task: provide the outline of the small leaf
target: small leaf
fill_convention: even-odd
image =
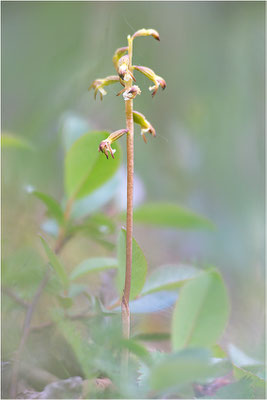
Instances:
[[[210,377],[220,376],[222,369],[221,363],[217,365],[213,363],[208,350],[200,348],[196,348],[192,349],[185,349],[173,354],[166,356],[165,360],[162,361],[157,364],[151,369],[150,380],[151,388],[154,390],[164,390],[178,387],[182,385],[199,381],[202,381]],[[227,369],[231,366],[228,364]],[[226,366],[226,362],[222,363]]]
[[[208,347],[214,345],[221,335],[227,322],[229,314],[229,303],[225,286],[219,273],[214,268],[203,273],[185,284],[181,290],[180,295],[173,314],[172,327],[172,343],[174,351],[185,347],[200,346]]]
[[[95,272],[99,272],[108,269],[117,268],[118,264],[118,263],[117,259],[113,258],[102,258],[98,257],[100,258],[90,258],[85,260],[78,265],[72,272],[70,276],[70,280],[74,280],[89,273]]]
[[[45,240],[41,237],[40,238],[43,246],[49,260],[51,266],[54,270],[56,274],[61,282],[64,288],[67,288],[69,283],[68,275],[67,274],[64,267],[63,267],[55,253],[53,252]]]
[[[163,265],[153,271],[146,281],[144,286],[142,290],[142,295],[158,291],[167,290],[172,290],[182,285],[189,279],[191,279],[201,272],[201,271],[192,266],[182,265]]]
[[[141,297],[130,302],[129,304],[131,313],[135,314],[139,314],[159,312],[172,306],[176,301],[178,296],[177,292],[169,291],[162,291],[160,292],[152,293]]]
[[[34,148],[30,142],[29,142],[23,138],[14,135],[3,133],[2,132],[1,139],[1,144],[2,148],[8,148],[12,147],[17,148],[28,150],[34,150]]]
[[[147,269],[147,263],[144,255],[141,249],[133,237],[132,248],[132,274],[131,285],[130,300],[134,299],[141,291],[144,285],[146,277]],[[126,260],[126,229],[122,228],[119,235],[118,246],[118,264],[119,268],[118,279],[118,283],[121,294],[124,287],[125,278]]]
[[[93,131],[82,136],[72,145],[65,158],[65,188],[68,196],[77,199],[86,196],[102,185],[112,177],[117,170],[120,164],[120,150],[117,143],[113,144],[116,151],[115,159],[106,160],[98,151],[99,143],[109,135],[107,132],[103,132]]]
[[[52,197],[44,193],[34,190],[33,189],[30,193],[36,197],[40,200],[46,205],[49,215],[53,218],[57,220],[60,225],[64,222],[64,217],[63,212],[59,203]]]
[[[134,340],[147,341],[162,341],[169,340],[170,338],[170,333],[164,332],[157,332],[155,333],[143,333],[137,334],[132,337]]]
[[[70,297],[62,296],[58,295],[57,297],[58,301],[62,308],[67,309],[71,308],[73,304],[73,299]]]
[[[146,204],[134,210],[134,221],[146,224],[150,224],[155,225],[166,227],[171,227],[181,229],[214,229],[214,224],[205,218],[175,204],[161,203],[149,203],[151,204]]]

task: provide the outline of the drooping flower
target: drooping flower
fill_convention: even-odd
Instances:
[[[156,40],[160,41],[159,33],[156,30],[152,29],[147,29],[143,28],[134,33],[134,36],[133,34],[132,39],[137,38],[135,37],[146,36],[153,36]]]
[[[156,137],[156,133],[154,128],[151,124],[145,117],[142,113],[135,111],[133,111],[133,118],[134,122],[140,125],[141,129],[141,134],[145,143],[147,143],[146,136],[145,138],[145,133],[149,133],[153,135],[152,136]]]
[[[125,55],[118,60],[117,67],[117,71],[119,76],[122,80],[126,82],[132,79],[135,81],[137,81],[136,80],[131,71],[129,67],[129,56],[127,55]]]
[[[115,68],[117,71],[118,67],[118,62],[120,58],[126,54],[128,50],[128,46],[126,47],[122,47],[117,49],[115,52],[112,60]]]
[[[112,76],[109,76],[105,78],[101,79],[97,79],[92,83],[88,89],[89,90],[93,88],[94,90],[94,98],[96,99],[97,92],[99,92],[100,96],[101,101],[102,100],[104,95],[108,94],[107,93],[104,88],[104,87],[115,83],[120,82],[120,80],[118,76],[116,75]]]
[[[154,86],[149,87],[149,90],[152,91],[152,96],[154,96],[156,94],[159,87],[160,85],[162,89],[165,89],[166,88],[166,84],[165,80],[161,77],[155,74],[153,70],[147,67],[142,66],[138,66],[134,65],[133,68],[138,71],[145,75],[148,78],[154,83]]]
[[[140,89],[137,85],[134,85],[128,89],[126,88],[122,89],[118,94],[117,92],[117,96],[121,95],[123,92],[123,97],[125,101],[130,100],[135,98],[136,96],[141,94],[141,90]]]
[[[113,159],[114,157],[114,153],[117,151],[114,149],[112,149],[111,144],[125,134],[129,132],[128,131],[127,129],[122,129],[114,132],[109,135],[108,138],[102,141],[101,142],[99,146],[99,151],[103,152],[106,156],[107,160],[108,158],[108,153],[110,153]]]

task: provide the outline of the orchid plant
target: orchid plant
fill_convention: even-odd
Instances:
[[[148,87],[154,97],[159,88],[166,89],[166,83],[164,79],[156,74],[153,70],[145,66],[133,65],[132,61],[133,55],[133,40],[138,37],[151,36],[159,41],[160,39],[158,32],[153,29],[145,29],[143,28],[135,32],[132,36],[128,35],[128,46],[119,48],[114,52],[113,61],[117,74],[105,78],[97,79],[90,85],[89,90],[94,88],[94,94],[95,100],[99,91],[101,101],[106,93],[104,87],[115,83],[119,83],[124,87],[117,94],[118,97],[122,94],[125,104],[126,128],[118,130],[110,134],[107,139],[100,142],[99,151],[103,152],[108,159],[110,153],[113,159],[115,151],[111,146],[118,139],[126,134],[127,136],[127,214],[126,237],[126,268],[124,289],[121,303],[122,313],[123,336],[128,339],[130,335],[130,315],[129,304],[131,284],[132,256],[133,215],[133,186],[134,164],[134,123],[138,124],[141,128],[141,134],[145,142],[147,142],[145,134],[149,132],[152,136],[156,136],[156,132],[153,126],[142,113],[133,110],[133,101],[137,95],[141,94],[140,87],[132,82],[136,82],[134,71],[138,71],[144,75],[153,82],[153,86]]]

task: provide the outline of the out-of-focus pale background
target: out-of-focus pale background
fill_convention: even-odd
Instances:
[[[149,66],[166,79],[167,88],[152,99],[148,90],[149,82],[136,71],[136,77],[143,93],[135,100],[135,109],[145,114],[157,130],[156,140],[149,137],[148,144],[144,144],[137,129],[135,144],[136,195],[140,201],[165,201],[178,203],[210,218],[218,226],[215,232],[182,232],[136,226],[134,235],[144,251],[151,269],[162,264],[186,261],[202,266],[208,264],[218,266],[226,280],[232,304],[231,320],[224,338],[236,344],[249,354],[263,358],[264,340],[264,24],[265,6],[264,2],[9,2],[2,2],[2,130],[26,138],[36,149],[32,152],[4,149],[2,153],[2,246],[4,259],[12,259],[21,273],[16,279],[22,279],[24,266],[36,259],[39,248],[39,227],[44,219],[44,207],[37,201],[29,198],[24,187],[31,185],[60,199],[63,195],[63,151],[60,132],[72,124],[89,124],[90,128],[114,130],[125,127],[123,99],[115,96],[120,87],[110,86],[102,103],[87,90],[90,83],[96,78],[114,74],[112,55],[116,48],[126,45],[126,36],[143,27],[158,29],[162,41],[158,42],[150,38],[137,38],[134,44],[134,63]],[[75,250],[64,253],[66,264],[74,265],[84,256],[104,254],[101,248],[83,240],[72,245]],[[117,195],[117,206],[122,203],[124,186],[120,185]],[[125,151],[125,140],[121,142]]]

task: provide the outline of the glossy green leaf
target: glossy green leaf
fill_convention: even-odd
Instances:
[[[57,256],[56,255],[49,246],[47,242],[41,237],[40,238],[43,246],[49,260],[49,262],[51,266],[54,270],[64,288],[68,288],[69,282],[68,276],[65,269],[60,262]]]
[[[33,189],[30,193],[32,194],[44,203],[50,216],[57,220],[60,225],[63,223],[64,219],[64,215],[60,205],[54,198],[44,193],[34,190]]]
[[[194,346],[198,347],[214,345],[221,335],[227,322],[229,314],[229,303],[226,289],[221,276],[214,268],[201,274],[195,278],[187,282],[180,291],[179,297],[173,314],[172,327],[172,341],[173,349],[178,350],[186,347],[190,347]]]
[[[222,362],[214,363],[210,356],[209,350],[198,348],[190,349],[185,349],[173,354],[166,356],[165,360],[162,361],[157,364],[151,369],[150,380],[151,389],[160,391],[178,387],[185,384],[204,381],[208,378],[213,378],[224,374],[232,368],[228,362]]]
[[[132,274],[131,287],[130,298],[131,300],[138,296],[142,289],[144,285],[146,277],[147,271],[147,262],[143,253],[141,249],[133,237],[132,250]],[[119,268],[118,277],[118,283],[121,294],[124,287],[125,278],[126,260],[126,229],[122,228],[119,235],[118,246],[118,264]]]
[[[148,203],[134,210],[134,221],[145,224],[149,224],[164,227],[171,227],[179,229],[214,229],[213,223],[207,219],[191,211],[176,204],[162,203]]]
[[[30,143],[25,139],[18,136],[13,135],[4,133],[2,133],[1,138],[1,144],[2,148],[18,148],[28,150],[33,150],[34,148],[31,143]]]
[[[72,145],[65,158],[65,189],[68,197],[81,198],[89,194],[109,180],[117,170],[121,162],[120,149],[117,143],[113,143],[113,148],[116,149],[115,159],[110,158],[107,160],[105,156],[98,151],[99,143],[108,136],[108,132],[99,131],[93,131],[82,136]]]
[[[110,258],[100,257],[98,258],[90,258],[83,261],[73,270],[70,276],[70,280],[74,280],[83,276],[89,273],[95,272],[99,272],[108,269],[117,268],[118,264],[118,260],[114,258]]]
[[[193,278],[201,272],[201,271],[192,266],[182,265],[163,265],[153,271],[149,277],[148,277],[142,290],[142,295],[155,292],[165,290],[172,290],[184,284],[188,280]]]

